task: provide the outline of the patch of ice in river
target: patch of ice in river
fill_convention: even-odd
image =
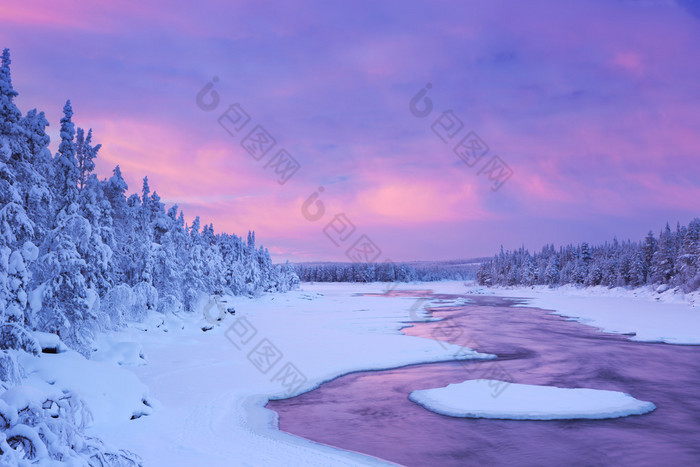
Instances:
[[[494,385],[505,383],[497,380],[469,380],[463,382],[438,388],[413,391],[409,396],[410,400],[436,413],[456,417],[527,420],[596,419],[616,418],[631,415],[640,415],[653,411],[655,407],[654,403],[638,400],[623,392],[582,388],[565,388],[511,383],[495,397],[492,389]]]

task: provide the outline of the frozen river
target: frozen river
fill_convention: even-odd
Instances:
[[[268,407],[279,413],[281,430],[321,443],[367,454],[406,465],[700,465],[700,346],[684,346],[630,341],[624,336],[605,333],[535,308],[512,307],[514,300],[490,296],[467,296],[472,302],[465,305],[435,308],[433,315],[445,320],[414,325],[403,330],[406,334],[448,341],[500,356],[497,360],[454,362],[414,365],[392,370],[353,373],[324,384],[320,388],[290,399],[269,402]],[[440,387],[470,379],[496,379],[529,384],[616,390],[656,404],[657,409],[650,414],[607,420],[530,421],[454,418],[433,413],[410,401],[407,396],[413,390]],[[489,387],[496,399],[508,390],[508,385]],[[458,296],[430,296],[450,300]]]

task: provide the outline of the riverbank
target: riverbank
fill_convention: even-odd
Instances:
[[[585,323],[639,334],[627,338],[647,338],[643,331],[654,328],[655,320],[663,320],[665,340],[676,341],[700,336],[691,323],[699,310],[688,304],[657,301],[649,297],[596,297],[581,291],[521,289],[492,290],[456,281],[412,284],[363,284],[329,283],[303,284],[301,290],[283,294],[269,294],[255,299],[228,297],[194,315],[151,314],[145,323],[131,324],[126,330],[97,336],[98,350],[89,362],[76,353],[63,349],[37,357],[23,356],[28,375],[24,384],[43,390],[72,390],[82,395],[94,418],[87,427],[88,434],[102,437],[107,443],[138,453],[147,465],[232,465],[285,464],[334,465],[381,464],[379,459],[324,446],[277,431],[277,414],[264,408],[268,400],[284,398],[309,391],[322,383],[348,373],[467,358],[488,357],[501,349],[478,348],[483,354],[475,354],[467,348],[413,335],[412,323],[432,320],[426,309],[445,309],[465,301],[410,296],[386,296],[387,285],[399,291],[431,290],[433,294],[527,296],[526,306],[538,306],[583,320],[598,312],[599,320]],[[475,348],[466,340],[455,343]],[[226,312],[226,308],[236,309],[235,316]],[[619,321],[608,326],[603,319]]]
[[[700,429],[700,397],[696,389],[700,372],[700,347],[631,341],[629,336],[603,332],[538,308],[523,307],[522,302],[490,293],[471,295],[468,300],[440,294],[446,287],[434,283],[435,299],[427,303],[435,317],[403,330],[408,334],[468,345],[483,353],[498,354],[497,360],[435,363],[382,371],[352,373],[325,384],[318,389],[290,399],[271,402],[269,406],[280,414],[280,429],[326,444],[360,451],[407,466],[438,465],[451,466],[474,465],[661,465],[665,463],[694,466],[700,459],[694,434]],[[653,412],[620,418],[575,420],[583,414],[571,412],[576,406],[565,402],[566,419],[549,421],[561,400],[549,396],[540,401],[539,395],[553,391],[566,393],[574,388],[625,394],[656,408]],[[459,404],[477,404],[468,409],[488,418],[466,418],[440,415],[410,400],[412,393],[466,383],[482,396],[459,398]],[[522,399],[522,385],[537,389],[537,395]],[[652,303],[654,312],[663,312],[664,304]],[[637,306],[633,300],[625,300],[625,307]],[[596,419],[604,413],[596,407]]]
[[[384,464],[378,459],[321,445],[277,431],[277,414],[264,408],[269,399],[283,398],[311,390],[324,382],[354,371],[387,369],[412,364],[453,360],[457,354],[460,358],[489,358],[456,345],[443,345],[431,339],[408,336],[399,331],[409,318],[409,309],[414,299],[356,295],[367,290],[363,287],[304,286],[302,291],[268,295],[255,299],[232,297],[226,299],[225,307],[235,308],[236,314],[216,323],[217,307],[206,311],[213,324],[202,316],[153,316],[149,323],[102,338],[101,355],[115,355],[118,349],[133,349],[131,354],[143,355],[140,366],[133,366],[133,359],[123,362],[119,370],[129,369],[148,390],[148,402],[154,409],[134,420],[126,418],[96,423],[90,430],[112,444],[126,448],[140,455],[146,465],[335,465]],[[99,401],[86,400],[103,406],[119,402],[103,399]],[[94,383],[83,381],[86,388]]]
[[[604,331],[627,335],[632,340],[646,342],[660,342],[683,345],[700,345],[700,292],[684,294],[671,290],[660,293],[648,287],[632,289],[597,287],[581,288],[568,285],[556,288],[541,286],[505,288],[501,287],[488,288],[472,285],[465,288],[466,293],[512,296],[527,298],[527,303],[520,305],[545,309]]]

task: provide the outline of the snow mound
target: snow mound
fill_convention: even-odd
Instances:
[[[35,338],[39,344],[43,353],[61,353],[66,352],[68,348],[61,340],[56,334],[55,334],[36,331],[33,333]]]
[[[615,391],[580,388],[569,389],[556,387],[509,383],[507,388],[495,398],[489,387],[504,382],[492,380],[469,380],[461,383],[451,384],[445,387],[413,391],[409,396],[410,400],[436,413],[456,417],[527,420],[594,419],[603,419],[645,414],[652,411],[656,408],[653,403],[638,400],[627,394]]]

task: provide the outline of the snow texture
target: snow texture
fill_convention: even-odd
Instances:
[[[127,344],[140,345],[148,364],[124,365],[120,368],[133,372],[148,389],[146,396],[153,407],[151,414],[134,420],[114,417],[112,423],[95,425],[92,432],[112,445],[121,446],[139,454],[146,465],[376,465],[385,463],[377,459],[317,444],[279,431],[276,413],[264,408],[268,400],[293,396],[312,389],[324,382],[353,371],[387,369],[411,364],[451,360],[455,358],[495,358],[453,345],[441,344],[433,340],[405,335],[398,330],[411,320],[411,304],[416,300],[406,297],[356,296],[367,289],[381,291],[382,284],[318,284],[284,294],[267,294],[255,299],[229,296],[220,299],[222,309],[235,307],[236,315],[223,312],[221,322],[215,311],[201,309],[198,315],[152,315],[144,323],[106,334],[103,339],[105,348],[115,349]],[[131,409],[139,397],[126,400],[98,400],[89,386],[96,383],[86,376],[79,382],[86,386],[81,390],[90,406],[99,408],[102,404],[124,404]],[[278,352],[279,358],[271,367],[254,350],[265,344]],[[298,370],[298,380],[285,379],[283,370],[291,365]],[[140,395],[138,384],[134,380],[134,396]],[[212,329],[202,333],[204,325]],[[89,371],[83,362],[83,373]]]
[[[644,414],[652,411],[656,408],[653,403],[638,400],[627,394],[615,391],[580,388],[564,388],[511,383],[495,398],[490,386],[505,383],[501,381],[483,380],[469,380],[461,383],[451,384],[445,387],[412,391],[409,396],[410,400],[436,413],[456,417],[502,419],[525,420],[598,419],[605,419]]]
[[[555,289],[544,287],[516,288],[495,288],[486,290],[500,295],[526,298],[528,302],[514,306],[527,307],[536,307],[552,311],[553,314],[569,317],[583,324],[595,327],[604,331],[628,335],[630,340],[685,345],[700,345],[700,311],[697,293],[684,295],[670,291],[660,294],[648,288],[641,288],[633,290],[617,289],[609,289],[604,287],[582,288],[565,286]],[[480,289],[471,287],[470,293]]]

